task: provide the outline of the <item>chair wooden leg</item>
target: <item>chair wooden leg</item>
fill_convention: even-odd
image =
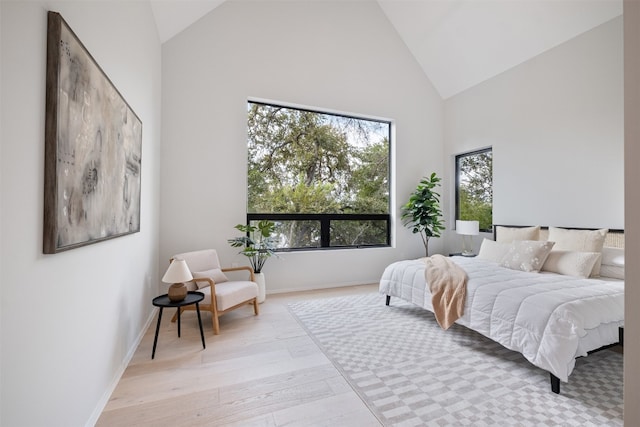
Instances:
[[[213,311],[211,313],[212,317],[212,321],[214,333],[215,335],[219,335],[220,333],[219,320],[217,315],[218,314]]]
[[[259,305],[256,297],[253,301],[254,311],[254,312],[256,316],[259,315]]]

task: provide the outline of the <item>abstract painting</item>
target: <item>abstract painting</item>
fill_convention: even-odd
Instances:
[[[140,120],[58,12],[48,12],[45,139],[44,226],[43,250],[45,254],[51,254],[140,231],[142,124]]]

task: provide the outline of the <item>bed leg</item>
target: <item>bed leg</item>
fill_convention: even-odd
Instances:
[[[624,347],[624,327],[618,327],[619,345],[622,347]]]
[[[551,388],[551,390],[553,393],[560,394],[560,382],[559,378],[554,375],[555,374],[550,374]]]
[[[389,306],[390,302],[390,297],[391,299],[390,295],[387,295],[386,298],[386,306]]]

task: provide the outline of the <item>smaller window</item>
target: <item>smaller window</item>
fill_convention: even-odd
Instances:
[[[457,155],[455,158],[456,170],[456,220],[477,220],[481,231],[491,232],[493,223],[492,213],[493,193],[492,148]]]

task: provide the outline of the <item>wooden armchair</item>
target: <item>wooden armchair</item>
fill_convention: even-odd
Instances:
[[[259,306],[257,301],[258,287],[255,281],[253,268],[247,266],[221,269],[216,250],[211,249],[203,250],[183,253],[174,255],[171,259],[184,259],[188,266],[194,278],[192,282],[186,283],[188,290],[201,292],[205,294],[205,298],[200,304],[200,310],[211,311],[214,333],[219,335],[219,317],[227,312],[248,304],[252,304],[255,315],[259,315]],[[249,274],[249,281],[230,280],[225,276],[224,272],[238,271],[247,270]],[[181,308],[181,312],[185,310],[195,310],[195,305],[189,305]],[[177,314],[172,318],[172,322],[176,322]]]

